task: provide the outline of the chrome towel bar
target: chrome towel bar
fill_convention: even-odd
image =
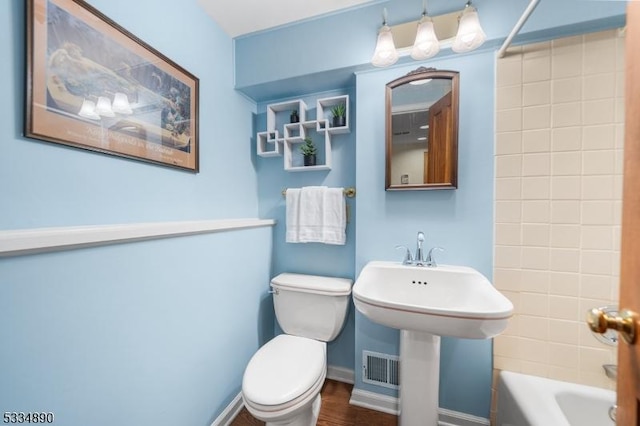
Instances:
[[[348,187],[343,190],[345,197],[350,198],[354,198],[356,194],[356,190],[355,187]],[[286,194],[287,188],[286,188],[282,190],[282,195],[283,197],[287,195]]]

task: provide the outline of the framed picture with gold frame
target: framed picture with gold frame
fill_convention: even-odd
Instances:
[[[198,113],[199,79],[82,0],[27,0],[26,97],[25,136],[59,144],[196,172],[199,166]]]

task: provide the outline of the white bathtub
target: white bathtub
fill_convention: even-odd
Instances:
[[[497,426],[612,426],[616,424],[609,418],[609,409],[615,404],[616,396],[614,391],[575,384],[510,372],[502,371],[499,376],[498,391]]]

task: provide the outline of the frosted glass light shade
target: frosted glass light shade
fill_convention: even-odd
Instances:
[[[477,11],[473,6],[468,6],[464,10],[460,20],[457,34],[451,49],[455,52],[462,53],[471,51],[482,45],[486,41],[486,36],[480,25]]]
[[[106,97],[101,96],[98,99],[96,106],[95,112],[103,117],[114,117],[115,115],[112,109],[111,105],[111,101]]]
[[[412,50],[411,57],[415,60],[424,60],[433,57],[439,52],[440,48],[439,42],[435,33],[433,22],[431,18],[427,16],[423,16],[418,24],[416,36]]]
[[[399,56],[396,50],[390,27],[386,25],[383,25],[378,34],[377,42],[374,54],[371,63],[377,67],[384,67],[392,65],[397,61]]]
[[[113,112],[121,114],[126,114],[128,115],[133,113],[126,94],[121,92],[117,92],[114,96],[114,100],[112,106]]]
[[[100,116],[96,113],[95,108],[96,110],[96,104],[90,100],[84,99],[80,110],[78,113],[78,115],[84,118],[95,120],[99,120]]]

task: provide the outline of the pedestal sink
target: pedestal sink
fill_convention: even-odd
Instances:
[[[354,285],[352,292],[356,309],[374,322],[400,330],[400,426],[436,426],[438,421],[438,397],[440,349],[440,336],[449,336],[461,338],[488,339],[500,334],[506,327],[514,309],[512,303],[505,297],[480,273],[471,267],[443,265],[435,267],[412,266],[394,262],[372,261],[364,267]]]

